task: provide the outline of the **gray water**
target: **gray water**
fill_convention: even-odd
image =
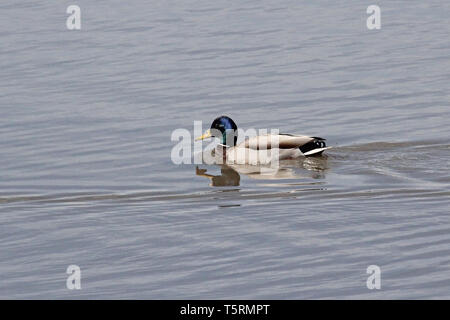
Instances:
[[[162,299],[266,298],[279,299],[347,299],[450,298],[450,140],[450,26],[450,3],[446,1],[380,1],[382,29],[368,31],[366,24],[368,1],[142,1],[4,1],[0,2],[0,298],[46,299],[113,298]],[[276,128],[280,131],[325,137],[332,148],[321,157],[286,161],[278,176],[239,173],[215,166],[175,165],[171,160],[171,133],[179,127],[193,131],[193,120],[202,120],[205,129],[220,114],[230,115],[241,128]],[[72,3],[81,6],[82,30],[66,30],[66,7]],[[66,289],[66,268],[73,263],[81,268],[81,290]],[[381,289],[368,290],[366,268],[373,263],[381,268]],[[220,177],[210,179],[196,174],[204,172]]]

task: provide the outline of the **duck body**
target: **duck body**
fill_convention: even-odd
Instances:
[[[226,116],[221,116],[214,120],[209,130],[197,140],[213,137],[217,138],[222,141],[216,147],[214,151],[214,156],[216,160],[220,160],[227,164],[249,164],[254,165],[275,163],[280,160],[293,159],[301,157],[318,156],[328,149],[323,138],[289,134],[268,134],[249,137],[237,145],[237,127],[233,120]]]

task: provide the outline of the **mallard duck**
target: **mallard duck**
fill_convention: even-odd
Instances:
[[[266,134],[248,138],[237,145],[237,125],[229,116],[221,116],[213,120],[210,128],[202,135],[195,140],[201,140],[212,137],[218,138],[220,142],[215,149],[215,158],[227,163],[250,164],[268,164],[278,160],[293,159],[304,156],[319,156],[327,149],[324,138],[289,134]]]

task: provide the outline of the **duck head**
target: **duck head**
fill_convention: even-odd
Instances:
[[[221,116],[213,120],[210,128],[201,136],[195,139],[198,140],[202,140],[210,137],[214,137],[219,139],[221,144],[228,146],[235,146],[237,142],[237,126],[233,120],[227,116]]]

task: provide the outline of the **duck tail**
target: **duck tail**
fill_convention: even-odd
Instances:
[[[299,146],[300,151],[306,156],[316,156],[320,155],[328,148],[326,145],[325,141],[326,139],[318,137],[313,137],[312,136],[313,140],[301,146]]]

